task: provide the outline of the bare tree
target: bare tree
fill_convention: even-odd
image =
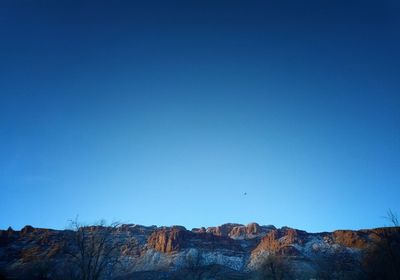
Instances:
[[[397,215],[390,210],[389,209],[385,218],[390,221],[391,225],[390,227],[382,228],[373,230],[371,235],[373,239],[373,243],[365,255],[364,262],[365,271],[368,279],[389,279],[387,280],[396,279],[400,279],[400,229]]]
[[[356,279],[361,279],[361,265],[357,257],[355,257],[350,253],[348,252],[346,248],[340,247],[342,248],[338,248],[333,252],[327,252],[314,255],[312,259],[315,265],[316,271],[316,279],[325,280],[330,280],[335,279],[339,280]]]
[[[216,271],[214,266],[208,265],[202,266],[201,263],[201,255],[197,249],[191,249],[186,256],[185,260],[186,266],[172,276],[172,279],[177,280],[185,279],[186,280],[193,280],[214,279],[218,271]]]
[[[386,218],[391,224],[391,226],[398,227],[399,227],[399,223],[398,219],[397,214],[395,214],[390,208],[387,212],[387,215],[383,218]]]
[[[274,252],[270,252],[264,259],[259,269],[259,277],[262,279],[280,280],[287,279],[291,279],[293,272],[289,263],[288,259],[281,254]]]
[[[97,280],[110,277],[116,265],[118,265],[120,256],[119,245],[113,235],[118,225],[117,223],[108,225],[103,221],[91,226],[84,226],[78,222],[78,218],[71,222],[72,234],[71,242],[67,246],[66,251],[68,255],[72,270],[71,272],[74,279],[89,280]]]

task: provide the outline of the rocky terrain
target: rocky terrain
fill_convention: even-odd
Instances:
[[[347,279],[370,278],[372,272],[365,270],[365,263],[392,262],[396,267],[399,255],[399,227],[394,227],[355,231],[349,230],[338,230],[333,232],[311,233],[287,227],[277,228],[271,225],[261,226],[256,223],[246,225],[236,224],[225,224],[217,227],[186,229],[182,226],[162,227],[127,224],[110,227],[101,226],[83,227],[72,230],[57,230],[37,228],[26,226],[19,231],[11,229],[0,231],[0,271],[3,279],[67,279],[71,270],[76,272],[80,270],[79,260],[83,263],[83,248],[87,254],[103,241],[105,245],[101,250],[88,254],[95,256],[98,251],[101,271],[97,278],[89,276],[85,279],[272,279]],[[382,270],[392,269],[391,273],[396,273],[396,268],[391,266]],[[72,268],[74,257],[79,261],[73,264],[78,268]],[[77,232],[82,232],[81,238],[77,238]],[[385,248],[382,244],[388,244],[388,254]],[[76,273],[72,278],[79,278]],[[118,260],[112,265],[112,260]],[[376,250],[384,247],[380,252]]]

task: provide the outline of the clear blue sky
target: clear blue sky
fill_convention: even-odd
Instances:
[[[68,220],[79,214],[81,221],[90,222],[103,218],[147,225],[183,225],[187,227],[210,226],[229,222],[286,225],[311,231],[321,231],[342,228],[359,229],[387,224],[382,217],[389,208],[400,214],[400,6],[398,1],[272,1],[207,0],[181,1],[18,1],[0,1],[0,228],[11,226],[18,229],[27,224],[39,227],[64,228]]]

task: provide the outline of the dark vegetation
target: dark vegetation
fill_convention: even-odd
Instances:
[[[378,229],[373,231],[374,240],[373,244],[366,253],[363,262],[363,266],[366,278],[367,279],[400,279],[400,229],[397,216],[392,211],[388,210],[387,218],[393,226],[384,231]]]
[[[113,277],[113,271],[119,264],[120,253],[118,251],[120,244],[116,243],[117,238],[113,238],[114,229],[119,225],[117,223],[107,226],[104,220],[93,226],[82,226],[77,219],[71,223],[73,234],[72,242],[65,247],[65,253],[69,264],[72,269],[70,271],[71,279],[90,280],[108,279]]]
[[[55,246],[51,247],[50,251],[42,252],[40,246],[28,246],[20,252],[21,259],[25,264],[23,270],[12,270],[0,272],[0,279],[38,279],[70,280],[74,279],[79,280],[91,280],[110,279],[114,278],[112,273],[117,269],[121,269],[119,260],[120,256],[118,250],[121,244],[116,243],[117,239],[113,238],[113,233],[118,224],[108,225],[103,221],[91,226],[85,226],[81,224],[76,219],[70,223],[70,229],[66,231],[62,242],[58,242]],[[51,237],[45,231],[42,235],[43,242],[50,242]],[[25,226],[24,230],[29,234],[30,228]]]

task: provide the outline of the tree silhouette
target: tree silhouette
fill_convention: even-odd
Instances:
[[[386,217],[390,222],[392,226],[388,227],[375,229],[372,231],[371,238],[373,240],[373,244],[366,253],[364,259],[364,266],[367,279],[380,279],[385,280],[400,279],[400,229],[398,219],[396,214],[389,210]]]
[[[119,264],[120,254],[119,250],[119,245],[113,235],[118,224],[115,223],[107,226],[106,223],[102,221],[92,226],[84,226],[76,219],[71,222],[72,232],[72,236],[71,240],[67,245],[66,251],[68,256],[69,262],[72,268],[71,272],[74,279],[87,280],[97,280],[110,277],[114,270],[115,266]]]

